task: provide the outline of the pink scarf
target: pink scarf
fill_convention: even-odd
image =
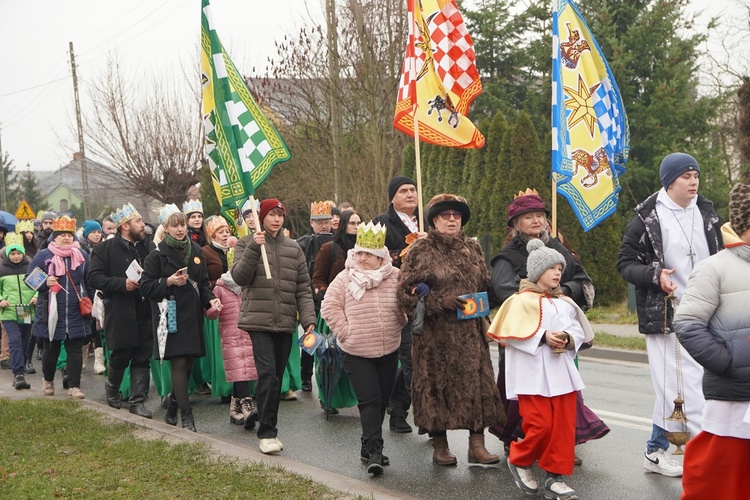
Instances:
[[[75,270],[79,265],[83,264],[85,260],[79,248],[80,248],[79,242],[75,241],[70,246],[61,246],[52,240],[48,247],[54,256],[48,269],[50,275],[57,276],[61,276],[65,274],[66,267],[63,259],[69,256],[71,263],[70,270]]]

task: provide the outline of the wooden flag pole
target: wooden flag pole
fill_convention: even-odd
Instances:
[[[265,272],[267,279],[272,279],[271,274],[270,267],[268,261],[267,253],[264,245],[260,245],[260,249]],[[250,195],[249,198],[251,205],[253,208],[252,212],[255,224],[256,231],[261,231],[261,224],[259,219],[258,212],[255,208],[257,206],[256,201],[253,195]],[[283,231],[282,227],[279,231]]]
[[[416,116],[418,106],[415,102],[413,111],[414,123],[415,159],[415,168],[417,185],[418,205],[418,222],[419,232],[425,232],[424,223],[422,190],[421,160],[418,124]]]
[[[555,175],[553,172],[552,177],[552,207],[551,211],[552,215],[552,232],[551,236],[556,239],[557,235],[557,204],[556,181]]]
[[[425,232],[424,223],[422,188],[421,161],[420,146],[417,114],[418,110],[417,87],[417,82],[414,81],[409,84],[414,85],[413,99],[414,97],[412,117],[413,118],[415,149],[415,169],[417,185],[418,207],[418,228],[421,233]],[[411,60],[412,68],[412,74],[415,79],[417,74],[416,67],[416,57],[412,56]],[[416,37],[419,32],[419,28],[415,14],[413,27],[416,41]],[[415,12],[416,5],[414,5],[411,12]]]

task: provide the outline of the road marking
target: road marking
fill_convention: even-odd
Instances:
[[[639,430],[650,431],[652,430],[652,419],[641,417],[603,410],[600,410],[591,408],[592,411],[601,417],[607,417],[609,420],[605,423],[622,427]]]

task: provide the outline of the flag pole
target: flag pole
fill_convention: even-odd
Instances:
[[[418,207],[418,226],[419,232],[425,232],[423,207],[422,186],[421,163],[419,132],[417,113],[418,109],[417,89],[416,74],[417,76],[416,63],[416,57],[413,53],[411,58],[412,70],[415,80],[409,84],[415,86],[412,95],[414,99],[412,115],[413,119],[415,156],[415,169],[417,185]],[[415,42],[416,42],[416,37],[419,32],[419,27],[417,22],[415,5],[412,6]]]
[[[552,232],[551,236],[556,239],[557,235],[557,206],[556,179],[554,173],[552,173],[552,200],[551,204],[552,208],[551,210],[552,216]]]
[[[266,251],[265,244],[260,245],[260,249],[266,277],[268,279],[272,279],[271,274],[270,268]],[[250,195],[249,198],[251,205],[253,208],[252,212],[255,224],[256,231],[261,231],[261,225],[257,211],[255,209],[256,205],[256,201],[253,195]],[[283,228],[279,230],[283,232]]]

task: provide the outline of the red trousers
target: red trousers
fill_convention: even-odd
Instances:
[[[521,467],[528,467],[538,460],[538,466],[549,473],[563,475],[572,475],[574,467],[574,455],[576,424],[576,391],[560,396],[548,397],[533,395],[518,395],[519,411],[522,419],[522,427],[525,434],[525,439],[511,443],[509,460],[512,464]]]
[[[747,476],[750,472],[750,440],[732,437],[722,437],[703,431],[688,441],[685,450],[682,481],[683,489],[682,500],[693,499],[708,499],[712,498],[726,500],[744,499],[748,497]]]

